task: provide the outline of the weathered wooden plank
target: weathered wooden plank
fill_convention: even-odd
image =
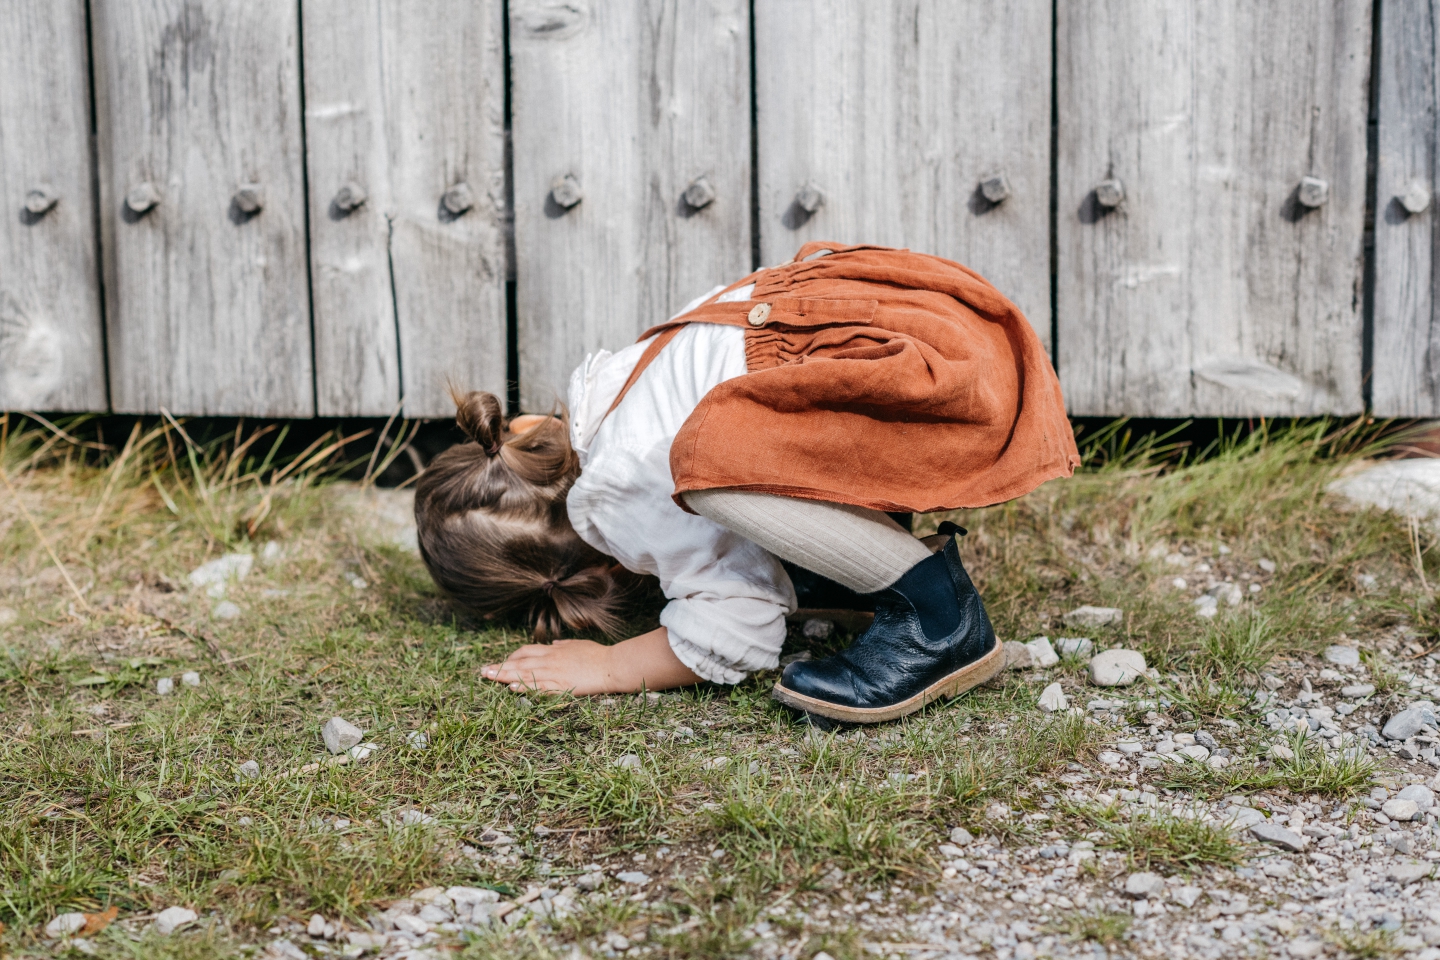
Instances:
[[[504,98],[503,17],[501,0],[386,0],[381,5],[382,63],[387,151],[391,183],[390,230],[405,412],[408,417],[444,417],[454,415],[446,384],[504,394],[506,368],[504,192]]]
[[[1058,194],[1058,353],[1061,378],[1072,413],[1084,415],[1260,415],[1349,414],[1361,410],[1361,288],[1371,4],[1357,0],[1325,0],[1303,7],[1229,0],[1064,0],[1058,6],[1059,173]],[[1314,210],[1302,204],[1301,180],[1309,175],[1328,182],[1328,199]],[[1102,205],[1107,180],[1119,181],[1124,197],[1114,208]]]
[[[1022,0],[1001,4],[977,0],[880,0],[859,4],[833,0],[794,0],[755,5],[761,260],[768,265],[788,260],[803,242],[814,239],[902,246],[958,260],[983,274],[1022,309],[1048,344],[1050,331],[1049,229],[1052,7],[1049,0]],[[992,196],[1009,195],[997,204],[986,198],[980,184],[1002,173],[1006,189],[991,184]],[[801,193],[810,184],[824,196],[821,205],[809,212]]]
[[[322,416],[364,415],[385,416],[393,412],[400,395],[400,363],[389,255],[391,197],[382,82],[384,39],[380,34],[380,0],[307,0],[302,4],[306,142],[317,413]]]
[[[100,133],[101,209],[112,399],[116,411],[307,416],[314,413],[302,163],[297,0],[232,3],[221,0],[105,0],[93,6],[96,95]],[[257,185],[256,196],[241,192],[246,185]]]
[[[1440,13],[1435,0],[1405,0],[1381,6],[1375,242],[1374,333],[1372,407],[1377,416],[1440,416],[1440,322],[1436,302],[1437,261],[1440,257],[1440,220],[1433,198],[1440,180],[1437,168],[1437,122],[1440,118],[1440,95],[1437,17]]]
[[[591,5],[538,0],[511,0],[511,31],[518,316],[522,405],[541,411],[563,398],[570,371],[591,350],[620,347],[712,285],[742,276],[751,269],[751,202],[748,5],[742,0],[651,0]],[[701,177],[710,187],[697,186],[689,204],[682,196]],[[552,189],[566,175],[572,182]]]
[[[0,409],[103,410],[107,405],[94,219],[95,211],[90,142],[89,74],[84,0],[0,0],[0,155],[0,333]]]

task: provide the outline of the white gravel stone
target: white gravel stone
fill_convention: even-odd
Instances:
[[[1374,684],[1364,683],[1362,684],[1353,684],[1344,686],[1341,690],[1342,696],[1352,699],[1359,699],[1371,696],[1375,693],[1375,688]]]
[[[170,677],[161,677],[156,682],[156,693],[160,696],[167,696],[173,693],[174,689],[174,679]]]
[[[961,847],[967,846],[973,842],[973,838],[969,831],[962,827],[954,827],[949,834],[949,839],[951,843]]]
[[[1276,573],[1277,565],[1273,560],[1263,558],[1257,561],[1257,564],[1262,571],[1269,574]]]
[[[241,616],[242,612],[241,608],[233,602],[227,600],[223,600],[215,605],[211,614],[213,619],[224,621],[234,620]]]
[[[1129,685],[1144,675],[1147,668],[1143,655],[1137,651],[1120,648],[1113,648],[1096,655],[1089,663],[1089,680],[1096,685],[1108,687]]]
[[[1321,955],[1325,949],[1324,941],[1311,938],[1298,938],[1287,943],[1287,949],[1290,956],[1302,960],[1307,960]]]
[[[1144,748],[1143,744],[1137,741],[1121,741],[1117,743],[1116,748],[1119,752],[1128,756],[1132,756],[1143,752]]]
[[[1436,726],[1437,722],[1434,704],[1427,700],[1413,702],[1408,708],[1391,717],[1382,730],[1382,734],[1385,738],[1393,740],[1405,740],[1418,734],[1423,726]]]
[[[1032,666],[1043,669],[1055,666],[1059,661],[1059,657],[1053,648],[1048,637],[1042,636],[1029,641],[1024,645],[1030,650]]]
[[[245,779],[255,779],[259,777],[261,772],[261,768],[256,760],[251,759],[241,763],[237,769],[239,776]]]
[[[1302,852],[1305,846],[1305,838],[1278,824],[1270,821],[1254,824],[1250,829],[1251,834],[1258,840],[1295,852]]]
[[[330,719],[322,726],[322,737],[328,751],[332,754],[340,754],[361,743],[364,736],[364,731],[338,716]]]
[[[623,883],[634,885],[646,885],[650,880],[648,875],[639,871],[624,871],[616,874],[615,877]]]
[[[1209,588],[1206,593],[1215,598],[1219,602],[1223,602],[1230,606],[1238,606],[1243,600],[1243,592],[1237,584],[1230,582],[1221,582]]]
[[[1204,747],[1197,744],[1191,744],[1177,749],[1177,753],[1195,761],[1204,761],[1208,759],[1210,755],[1210,751]]]
[[[1197,615],[1204,618],[1213,618],[1218,614],[1219,604],[1217,598],[1208,594],[1205,594],[1193,600],[1192,604]]]
[[[325,919],[322,915],[316,914],[309,919],[306,930],[307,934],[313,938],[320,938],[324,936],[326,925]]]
[[[615,767],[623,769],[639,769],[643,766],[640,758],[634,754],[626,754],[617,759],[614,764]]]
[[[1049,684],[1040,694],[1037,705],[1042,711],[1054,713],[1068,709],[1069,700],[1063,692],[1061,685],[1057,682]]]
[[[1359,650],[1355,647],[1346,645],[1331,645],[1324,650],[1324,660],[1342,666],[1353,667],[1358,666],[1360,662]]]
[[[1033,660],[1029,649],[1027,645],[1018,641],[1005,641],[1003,645],[1006,670],[1026,669],[1033,665]]]
[[[1199,886],[1181,886],[1171,891],[1170,896],[1173,901],[1188,909],[1192,908],[1204,892]]]
[[[429,738],[427,732],[415,730],[417,731],[410,731],[406,736],[406,744],[411,748],[417,750],[424,750],[428,748],[429,744]]]
[[[1397,793],[1397,798],[1414,802],[1420,813],[1428,813],[1435,805],[1435,797],[1433,791],[1422,784],[1414,784],[1404,788]]]
[[[187,908],[175,906],[167,908],[157,914],[154,921],[157,932],[163,935],[170,935],[178,929],[198,919],[198,914],[194,911]]]
[[[56,939],[76,933],[86,925],[87,921],[85,914],[72,912],[57,915],[45,926],[45,933],[48,938]]]
[[[1145,899],[1160,898],[1165,892],[1166,886],[1164,878],[1157,874],[1148,872],[1138,872],[1128,876],[1125,883],[1124,891],[1127,896],[1137,899]]]
[[[605,879],[604,873],[599,871],[594,871],[577,877],[575,884],[578,889],[587,892],[597,890],[604,885]]]
[[[1416,861],[1406,861],[1391,866],[1387,871],[1388,878],[1403,885],[1415,882],[1430,877],[1434,871],[1434,864]]]
[[[1066,625],[1082,627],[1099,627],[1119,624],[1123,621],[1124,611],[1118,608],[1084,605],[1065,614],[1063,618]]]
[[[1125,759],[1123,754],[1112,751],[1102,751],[1096,756],[1099,762],[1108,766],[1115,766],[1121,764]]]
[[[722,755],[707,759],[702,764],[702,769],[709,770],[722,770],[728,766],[731,762],[731,758],[727,756]]]
[[[195,671],[187,671],[181,674],[180,681],[185,686],[194,687],[198,687],[201,682],[200,674]]]
[[[1419,813],[1419,807],[1415,801],[1397,797],[1386,801],[1381,808],[1384,815],[1393,821],[1409,821],[1415,818]]]
[[[1093,641],[1084,637],[1063,637],[1058,639],[1053,643],[1059,655],[1081,659],[1089,658],[1093,652]]]
[[[191,585],[198,587],[224,583],[232,579],[243,580],[252,569],[254,561],[253,555],[244,553],[230,553],[199,566],[190,572],[187,579]]]

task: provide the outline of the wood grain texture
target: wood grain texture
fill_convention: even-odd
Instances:
[[[297,0],[232,3],[225,0],[95,0],[93,13],[109,350],[113,406],[117,411],[302,416],[314,414],[301,135]],[[155,184],[161,203],[141,217],[124,206],[127,193],[143,182]],[[265,194],[263,210],[247,217],[233,203],[238,187],[257,182]]]
[[[1440,180],[1437,168],[1437,121],[1440,117],[1440,85],[1437,81],[1437,5],[1435,0],[1405,0],[1385,3],[1381,6],[1375,242],[1374,337],[1372,399],[1373,413],[1387,417],[1431,417],[1440,415],[1440,320],[1436,311],[1437,258],[1440,254],[1440,219],[1433,196]],[[1398,199],[1417,183],[1432,194],[1428,209],[1411,215]]]
[[[1365,197],[1366,113],[1371,17],[1369,2],[1325,0],[1304,7],[1229,0],[1062,0],[1058,6],[1059,173],[1058,194],[1058,357],[1062,383],[1072,414],[1177,416],[1351,414],[1361,410],[1361,280]],[[1313,211],[1298,206],[1296,188],[1307,174],[1329,181],[1329,201]],[[1123,183],[1125,199],[1109,212],[1098,206],[1093,191],[1108,176]]]
[[[385,137],[390,179],[390,251],[398,316],[404,412],[407,417],[453,417],[455,409],[447,391],[449,382],[464,389],[486,389],[504,397],[506,377],[503,14],[500,0],[384,0],[380,7],[381,58],[385,104]],[[447,190],[467,183],[474,205],[458,217],[441,205]]]
[[[570,372],[591,350],[620,348],[710,287],[743,276],[751,268],[751,196],[748,5],[742,0],[635,0],[623,4],[575,0],[511,0],[511,31],[518,316],[522,406],[543,411],[564,398]],[[577,182],[583,198],[567,210],[551,197],[552,182],[568,174]],[[713,189],[715,199],[696,211],[681,196],[702,175]]]
[[[62,411],[106,409],[107,403],[95,230],[85,13],[83,0],[0,0],[0,155],[0,357],[0,408]],[[48,211],[36,215],[25,208],[28,192],[43,184],[57,201]]]
[[[755,4],[761,259],[766,264],[785,262],[809,239],[901,246],[954,259],[980,272],[1020,307],[1046,343],[1050,338],[1049,230],[1052,12],[1050,0],[1023,0],[1002,4],[976,0],[878,0],[861,4],[830,0],[794,0]],[[1010,196],[997,206],[981,194],[980,182],[998,171],[1004,173]],[[825,199],[811,215],[796,199],[807,183],[817,185]]]
[[[391,196],[382,81],[383,51],[378,0],[307,0],[302,4],[306,142],[317,413],[322,416],[389,416],[400,398],[400,362],[389,254]],[[349,185],[361,187],[367,199],[357,207],[336,198]]]

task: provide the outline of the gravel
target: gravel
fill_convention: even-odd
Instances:
[[[1063,619],[1066,624],[1073,627],[1091,628],[1122,624],[1124,617],[1124,611],[1118,608],[1084,605],[1065,614]]]
[[[261,772],[261,768],[256,760],[251,759],[240,764],[237,769],[238,774],[245,779],[255,779],[259,777]]]
[[[1066,710],[1069,706],[1069,702],[1060,685],[1057,681],[1046,686],[1038,698],[1037,705],[1041,710],[1052,713]]]
[[[1084,637],[1064,637],[1055,639],[1054,647],[1061,656],[1082,659],[1088,658],[1092,655],[1094,647],[1093,641]]]
[[[1304,838],[1298,834],[1269,820],[1251,825],[1250,832],[1255,838],[1265,843],[1271,844],[1293,852],[1299,852],[1304,850],[1306,844]]]
[[[1137,651],[1120,648],[1113,648],[1096,655],[1089,663],[1089,678],[1092,683],[1105,687],[1126,686],[1145,675],[1147,666],[1143,655]]]
[[[1404,710],[1391,717],[1382,730],[1382,736],[1392,740],[1406,740],[1418,734],[1424,726],[1437,727],[1437,722],[1434,704],[1427,700],[1414,702]]]
[[[360,744],[364,737],[364,731],[338,716],[330,719],[322,726],[322,737],[328,751],[332,754],[340,754]]]
[[[1359,651],[1355,646],[1343,645],[1331,645],[1324,650],[1324,659],[1329,662],[1344,667],[1357,667],[1360,663]]]
[[[1129,875],[1125,882],[1124,891],[1127,896],[1137,899],[1161,898],[1165,892],[1166,886],[1165,879],[1158,874],[1147,872],[1140,872]]]
[[[1029,641],[1025,644],[1030,654],[1032,666],[1043,669],[1051,667],[1059,663],[1059,657],[1052,646],[1048,637],[1042,636]]]
[[[87,919],[84,913],[72,913],[57,914],[45,927],[45,936],[56,939],[78,933],[87,924]]]
[[[161,911],[155,916],[154,924],[158,933],[167,936],[173,933],[180,928],[194,922],[198,919],[198,914],[194,911],[187,908],[175,906]]]

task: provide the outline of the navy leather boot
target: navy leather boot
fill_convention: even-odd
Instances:
[[[951,537],[943,549],[912,568],[890,587],[875,594],[875,617],[872,625],[845,650],[824,660],[789,663],[772,694],[777,700],[795,709],[849,723],[876,723],[905,716],[940,698],[958,695],[994,676],[1004,665],[1003,646],[998,643],[980,597],[961,562],[956,538]]]

